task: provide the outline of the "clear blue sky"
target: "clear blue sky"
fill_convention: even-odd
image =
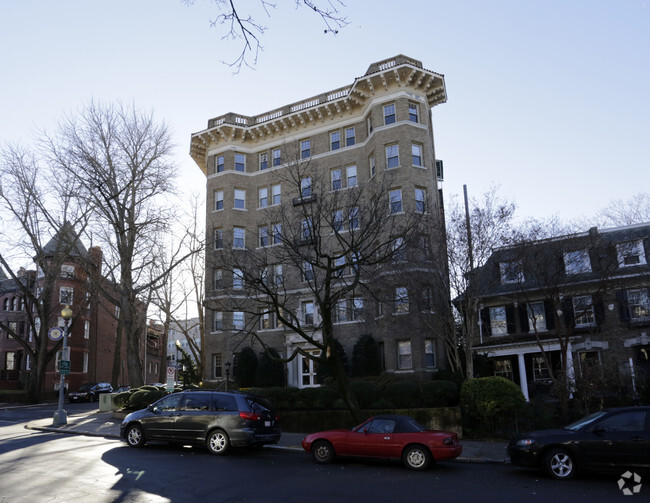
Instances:
[[[206,127],[208,118],[231,112],[253,115],[352,83],[372,63],[401,53],[423,61],[425,68],[445,74],[449,101],[433,109],[437,156],[445,161],[445,194],[461,194],[464,183],[474,197],[498,183],[502,195],[516,201],[521,216],[590,217],[613,199],[628,199],[633,193],[650,191],[650,8],[648,0],[428,0],[344,0],[349,24],[336,37],[324,35],[321,19],[290,0],[279,0],[270,18],[259,18],[268,27],[256,68],[236,74],[221,62],[236,59],[241,42],[222,40],[223,31],[208,26],[217,8],[207,0],[196,0],[195,7],[187,7],[179,0],[5,0],[0,3],[0,69],[0,141],[27,142],[34,127],[52,128],[56,120],[94,99],[108,102],[123,100],[151,110],[173,128],[180,180],[185,191],[198,191],[204,187],[204,177],[188,155],[190,134]],[[240,6],[256,4],[253,0],[239,0]]]

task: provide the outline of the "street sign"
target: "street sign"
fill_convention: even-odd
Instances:
[[[59,363],[59,374],[64,375],[70,374],[70,360],[60,360]]]
[[[64,331],[62,328],[58,327],[53,327],[48,330],[48,336],[52,341],[56,342],[62,339],[64,335]]]
[[[167,376],[166,383],[166,390],[170,392],[174,390],[175,378],[175,368],[171,366],[168,366],[167,369],[166,378]]]

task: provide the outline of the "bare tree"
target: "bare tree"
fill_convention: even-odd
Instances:
[[[612,200],[609,205],[599,211],[597,217],[601,223],[601,226],[606,227],[624,226],[643,223],[650,222],[650,194],[646,193],[637,193],[628,200]]]
[[[110,289],[98,284],[105,296],[119,308],[119,325],[126,339],[128,373],[131,386],[143,385],[143,371],[140,353],[146,333],[146,312],[151,292],[165,283],[168,273],[191,253],[179,247],[171,252],[166,264],[162,268],[158,244],[172,227],[174,212],[173,200],[175,167],[172,162],[172,146],[168,126],[155,122],[153,113],[140,111],[135,106],[90,104],[77,117],[67,117],[61,122],[55,135],[45,135],[41,142],[59,176],[71,178],[76,188],[75,196],[92,213],[94,237],[105,245],[105,274],[113,281]]]
[[[40,401],[48,364],[62,344],[48,345],[48,330],[58,319],[60,306],[55,291],[63,263],[73,260],[73,255],[78,260],[86,259],[80,251],[79,234],[87,224],[85,212],[75,202],[71,195],[74,191],[74,181],[68,176],[54,177],[45,159],[22,147],[14,145],[5,145],[0,154],[0,203],[3,209],[2,240],[11,247],[0,249],[0,264],[6,272],[26,314],[26,329],[22,331],[13,323],[0,321],[0,326],[8,335],[19,343],[31,362],[31,372],[27,374],[26,395],[28,400],[35,403]],[[20,265],[28,256],[33,262],[24,266]],[[80,314],[77,310],[72,321]],[[36,270],[29,270],[33,264]],[[29,334],[33,335],[32,343]]]
[[[358,415],[358,403],[350,387],[343,359],[336,349],[335,319],[342,300],[352,297],[386,301],[381,282],[394,283],[396,277],[422,273],[401,257],[409,243],[417,238],[427,217],[411,208],[396,208],[390,203],[391,174],[387,172],[343,190],[332,190],[329,170],[320,170],[315,161],[298,161],[275,174],[295,197],[264,209],[265,223],[248,235],[248,242],[256,244],[239,249],[238,243],[224,242],[208,257],[208,266],[231,274],[233,289],[208,299],[207,307],[219,311],[246,313],[246,326],[237,327],[232,337],[251,338],[270,351],[266,337],[258,335],[257,328],[266,316],[272,316],[286,329],[306,343],[287,355],[286,362],[301,354],[329,371],[352,413]],[[371,317],[365,311],[362,318],[370,322]]]
[[[250,2],[245,4],[244,10],[239,8],[239,3],[235,0],[212,0],[218,11],[216,18],[210,21],[211,26],[215,28],[224,27],[225,33],[222,38],[228,40],[242,40],[242,50],[237,59],[227,64],[235,69],[235,73],[239,72],[243,65],[251,68],[257,63],[259,52],[263,49],[261,38],[268,28],[252,14]],[[324,33],[336,35],[340,29],[348,24],[347,18],[338,11],[345,5],[339,0],[316,1],[310,0],[295,0],[296,9],[303,6],[321,18],[324,24]],[[271,9],[276,9],[276,4],[267,0],[259,0],[256,5],[261,8],[264,16],[271,17]],[[186,5],[193,5],[196,0],[182,0]],[[251,64],[250,60],[251,56],[253,60]]]
[[[457,330],[451,329],[446,332],[451,338],[446,341],[450,363],[455,371],[464,371],[467,378],[473,378],[473,338],[480,322],[479,299],[492,286],[476,280],[481,268],[485,265],[494,248],[506,244],[511,237],[516,205],[498,196],[498,188],[493,186],[478,199],[470,199],[468,212],[457,200],[453,200],[446,208],[446,219],[447,249],[449,265],[449,278],[451,293],[457,312]]]

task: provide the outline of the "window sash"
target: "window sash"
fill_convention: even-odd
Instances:
[[[425,203],[426,191],[423,189],[416,188],[415,191],[415,200],[416,212],[420,213],[424,213],[425,211]]]
[[[224,171],[225,169],[225,159],[223,155],[220,155],[216,157],[215,165],[216,163],[216,172],[219,173]]]
[[[595,324],[595,317],[594,308],[591,295],[585,296],[577,296],[572,299],[574,314],[575,327],[592,326]]]
[[[383,107],[384,115],[384,124],[386,125],[394,123],[396,119],[395,114],[395,105],[393,104],[388,104],[390,105],[386,105]]]
[[[214,200],[215,208],[214,206],[215,211],[223,210],[224,206],[224,195],[223,190],[219,190],[214,192]]]
[[[237,209],[245,209],[245,205],[246,191],[243,189],[235,189],[234,192],[234,200],[235,198],[234,207]]]
[[[421,146],[417,144],[412,144],[412,165],[415,166],[421,167],[422,165],[422,159]]]
[[[272,199],[272,204],[275,205],[279,205],[281,202],[281,184],[271,185]]]
[[[402,212],[402,198],[401,189],[397,189],[389,191],[390,213],[393,214]]]
[[[345,130],[346,144],[346,146],[353,146],[355,143],[355,129],[354,127],[350,127]]]
[[[507,323],[505,306],[490,307],[489,309],[491,330],[492,336],[498,336],[507,335]]]
[[[532,329],[538,332],[547,331],[547,326],[544,306],[544,302],[535,302],[527,304],[527,313],[529,322]]]
[[[357,170],[356,166],[348,166],[346,169],[347,187],[349,188],[356,187],[357,185]]]
[[[301,159],[304,159],[310,157],[311,155],[310,140],[304,140],[300,142],[300,145]]]
[[[331,132],[330,135],[330,146],[331,150],[338,150],[340,147],[340,134],[337,130],[336,132]]]
[[[259,161],[260,165],[259,166],[260,170],[264,170],[268,168],[268,153],[264,152],[265,153],[260,153],[259,157]]]
[[[412,360],[411,341],[398,341],[398,369],[412,369]]]
[[[246,158],[244,154],[239,153],[235,153],[235,169],[236,171],[245,172],[245,164]]]
[[[387,145],[386,148],[386,155],[387,169],[391,169],[399,167],[399,154],[398,145]]]
[[[331,175],[332,190],[337,191],[335,190],[340,190],[342,187],[342,180],[341,171],[340,169],[339,169],[332,170]]]
[[[236,227],[233,230],[233,247],[241,249],[245,248],[245,232],[244,228]]]
[[[272,152],[272,160],[273,166],[278,166],[282,164],[281,157],[281,150],[279,149],[274,149]]]
[[[409,120],[413,122],[418,123],[419,121],[419,114],[418,105],[414,103],[409,103]]]
[[[268,206],[268,187],[264,187],[259,189],[259,206],[260,208],[264,208]]]
[[[646,289],[637,289],[633,290],[628,290],[627,292],[630,317],[632,320],[647,319],[650,315],[650,307],[648,293]]]

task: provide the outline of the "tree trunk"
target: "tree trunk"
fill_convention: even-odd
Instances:
[[[119,382],[120,378],[122,360],[121,362],[121,358],[122,334],[123,333],[121,325],[118,323],[117,330],[116,328],[114,356],[112,368],[111,383],[114,389],[117,389],[120,385],[128,383],[123,383]]]

